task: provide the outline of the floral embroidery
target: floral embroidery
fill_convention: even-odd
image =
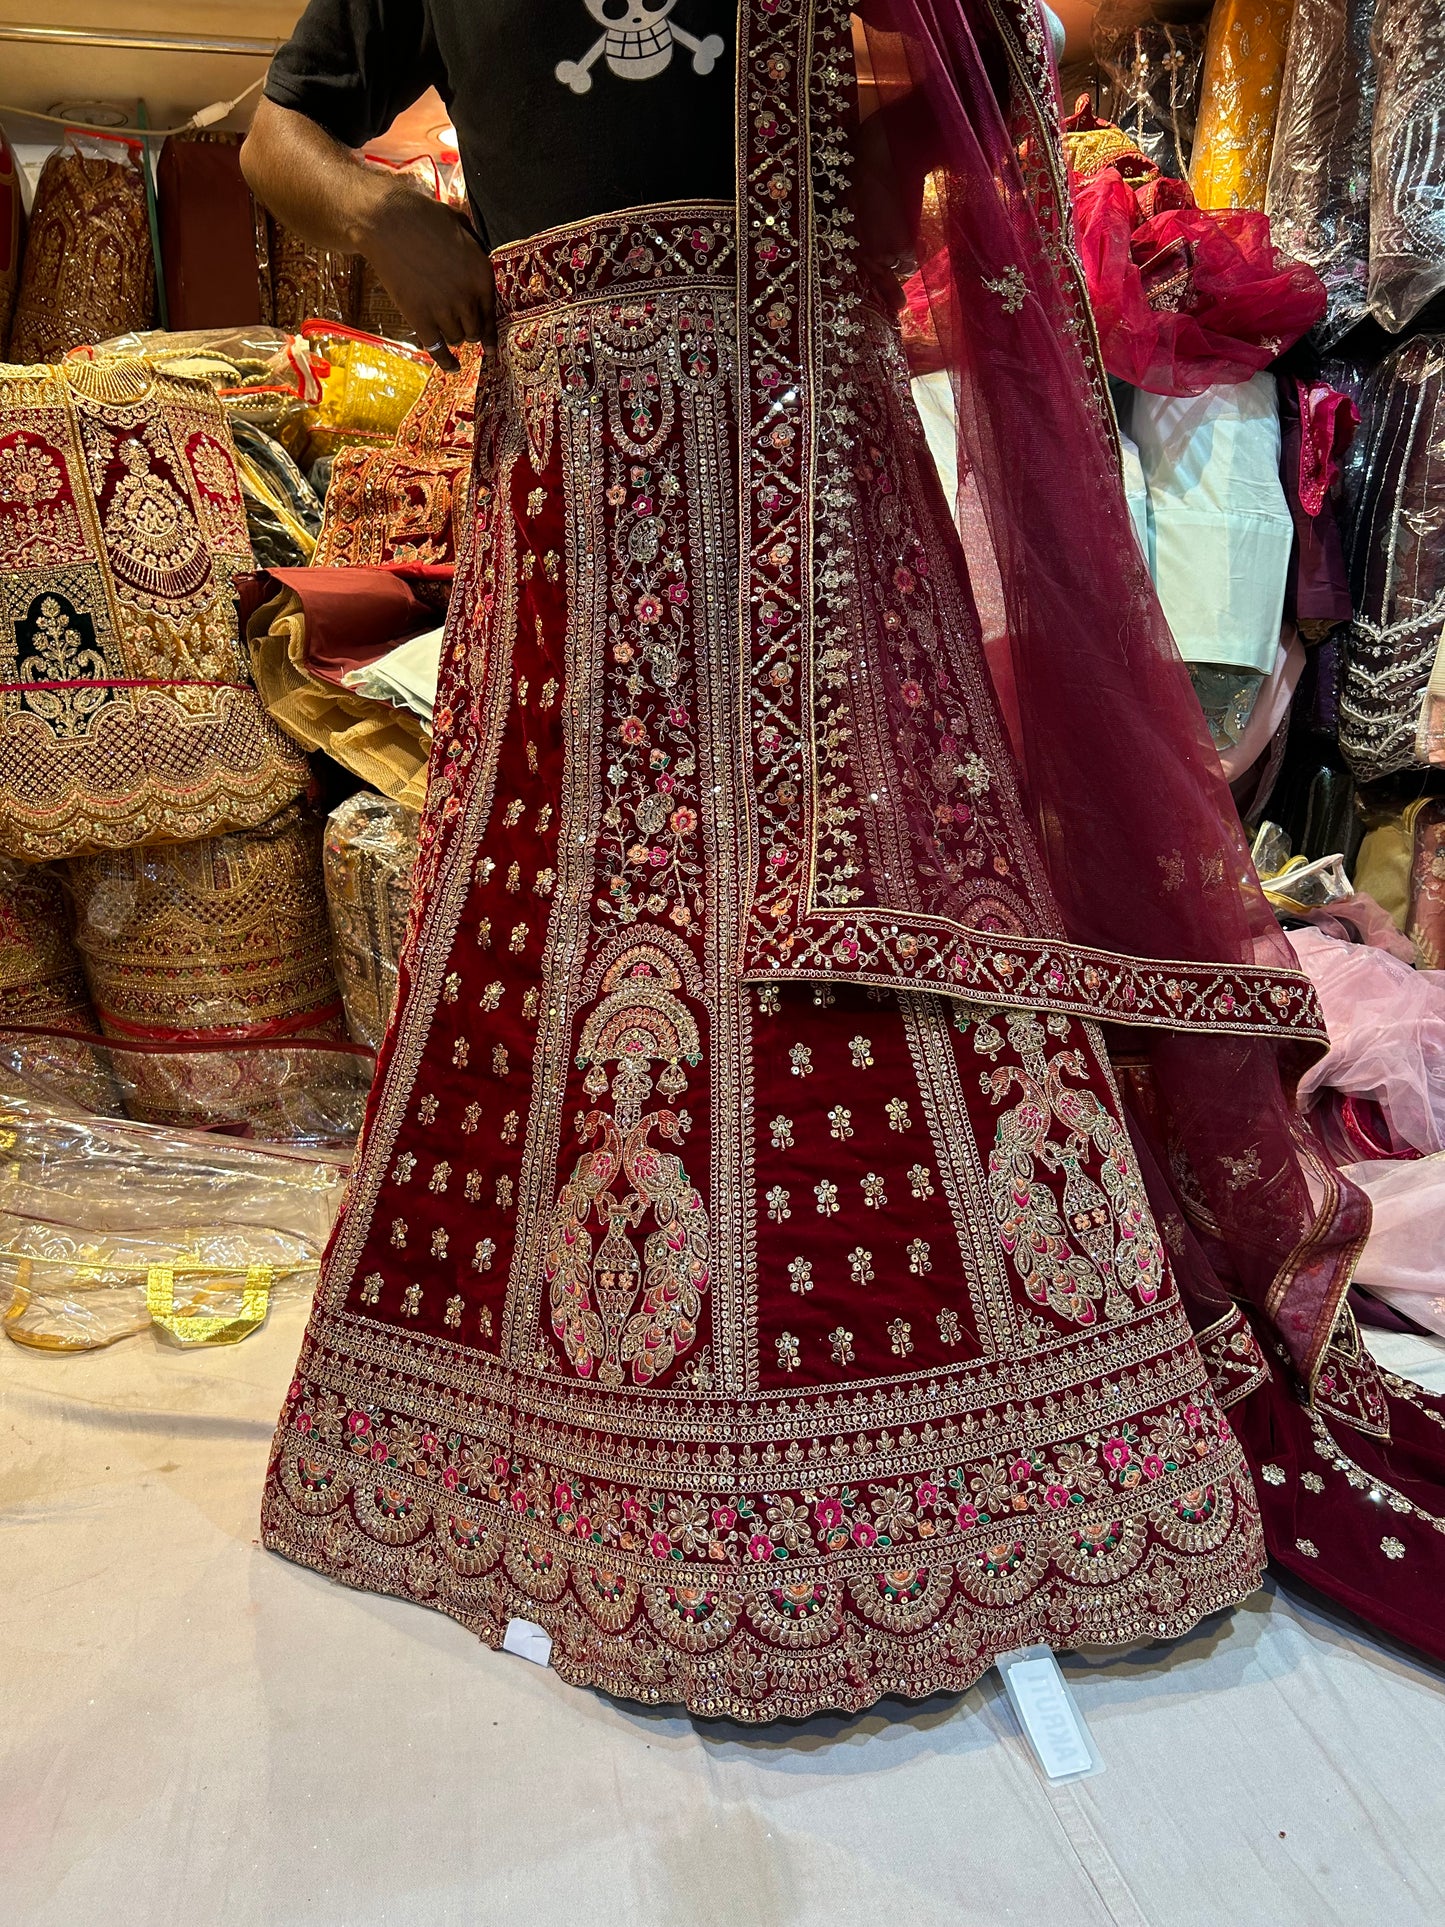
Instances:
[[[435,1165],[427,1188],[432,1194],[440,1195],[445,1193],[451,1174],[451,1164],[445,1160],[440,1160]]]
[[[1318,1548],[1311,1540],[1304,1538],[1298,1538],[1295,1543],[1298,1550],[1305,1556],[1309,1558],[1315,1558],[1319,1557]]]
[[[801,1294],[810,1291],[813,1287],[813,1270],[812,1263],[804,1257],[799,1256],[790,1261],[788,1268],[791,1291]]]
[[[790,1194],[782,1185],[773,1185],[766,1194],[769,1221],[780,1223],[790,1218]]]
[[[781,994],[778,987],[769,985],[759,986],[757,993],[757,1006],[760,1014],[769,1015],[779,1014],[781,1009]]]
[[[554,869],[549,867],[539,870],[533,884],[533,893],[542,898],[550,896],[555,886],[556,874]]]
[[[1301,1485],[1312,1493],[1318,1493],[1324,1490],[1324,1481],[1318,1474],[1311,1471],[1301,1473],[1300,1480]]]
[[[422,1097],[417,1103],[417,1119],[423,1125],[429,1125],[435,1121],[439,1111],[438,1099],[433,1095],[429,1094]]]
[[[909,1168],[908,1175],[913,1197],[920,1200],[932,1197],[934,1189],[931,1172],[928,1167],[920,1163],[916,1163]]]
[[[499,980],[493,980],[484,989],[479,999],[480,1008],[487,1013],[493,1012],[500,1006],[504,993],[504,986]]]
[[[870,1172],[860,1181],[866,1207],[876,1209],[881,1208],[887,1204],[885,1182],[879,1174]]]
[[[810,1075],[813,1067],[811,1048],[799,1043],[791,1047],[788,1054],[793,1074],[803,1077]]]
[[[900,1318],[896,1318],[888,1323],[887,1330],[892,1354],[901,1358],[906,1358],[913,1352],[914,1347],[911,1335],[911,1324]]]
[[[912,1127],[908,1104],[902,1099],[895,1097],[887,1102],[885,1109],[890,1129],[901,1133],[907,1131]]]
[[[479,1127],[482,1115],[482,1108],[480,1104],[474,1101],[468,1103],[463,1113],[461,1124],[461,1129],[464,1134],[474,1134]]]
[[[853,1334],[840,1325],[828,1334],[831,1356],[834,1362],[841,1365],[854,1363]]]
[[[378,1303],[380,1294],[384,1281],[381,1273],[374,1271],[365,1276],[359,1296],[362,1303],[373,1307]]]
[[[521,954],[525,947],[529,932],[529,926],[525,923],[519,923],[513,927],[509,941],[509,951],[513,954]]]
[[[952,1347],[962,1343],[963,1335],[958,1313],[950,1308],[942,1308],[937,1315],[937,1323],[941,1342],[946,1346]]]
[[[503,826],[509,828],[514,827],[520,820],[525,808],[525,804],[521,798],[513,798],[508,803],[503,814]],[[493,860],[485,857],[484,862],[493,867]],[[485,882],[487,878],[480,879]]]
[[[469,1040],[465,1037],[459,1037],[453,1044],[451,1059],[453,1067],[461,1069],[468,1065],[470,1053],[470,1047]]]
[[[850,1041],[849,1045],[853,1066],[857,1068],[870,1068],[874,1062],[871,1040],[861,1035],[855,1035]]]
[[[839,1209],[837,1187],[831,1180],[823,1180],[813,1187],[817,1202],[817,1209],[820,1215],[828,1216],[837,1214]]]
[[[416,1317],[421,1309],[422,1297],[422,1289],[417,1283],[410,1283],[405,1289],[402,1296],[402,1308],[405,1315],[409,1317]]]
[[[483,1174],[478,1170],[474,1169],[467,1172],[464,1182],[464,1196],[467,1202],[475,1203],[480,1201],[484,1185]]]
[[[508,893],[516,893],[520,891],[521,885],[521,867],[520,862],[515,860],[509,865],[504,886]]]
[[[772,1146],[776,1149],[793,1148],[794,1142],[792,1120],[784,1116],[773,1118],[770,1129]]]
[[[536,828],[538,835],[544,835],[550,826],[553,814],[553,807],[549,802],[541,806],[537,815]],[[544,690],[544,697],[547,689],[555,690],[555,683],[549,683]]]
[[[389,1240],[392,1247],[399,1250],[405,1249],[407,1244],[408,1228],[406,1221],[400,1218],[396,1218],[391,1222]]]
[[[491,1065],[492,1073],[499,1078],[506,1078],[509,1074],[509,1057],[506,1047],[497,1044],[493,1049],[491,1057]]]
[[[926,1275],[931,1269],[930,1244],[921,1238],[914,1238],[907,1247],[907,1255],[910,1273],[917,1276]]]
[[[435,1258],[441,1259],[447,1255],[448,1243],[448,1233],[445,1228],[439,1227],[433,1230],[431,1238],[431,1255]]]
[[[503,1118],[500,1128],[500,1139],[503,1144],[510,1145],[516,1142],[520,1122],[519,1113],[514,1110],[508,1112]]]
[[[855,1284],[867,1286],[874,1280],[873,1254],[860,1246],[854,1248],[848,1257],[852,1280]]]
[[[485,1272],[491,1267],[497,1248],[495,1242],[490,1238],[484,1238],[476,1244],[473,1256],[473,1268],[479,1272]]]
[[[460,996],[461,982],[460,973],[451,970],[444,979],[443,994],[445,1001],[449,1004],[455,1004]]]
[[[451,1328],[460,1328],[464,1309],[464,1299],[459,1295],[453,1295],[447,1300],[444,1312],[444,1323]]]
[[[499,1208],[510,1209],[514,1199],[514,1182],[510,1177],[505,1175],[498,1178],[496,1182],[496,1202]]]
[[[1011,315],[1017,313],[1024,304],[1028,291],[1026,282],[1022,272],[1016,264],[1010,264],[995,278],[981,277],[982,287],[999,297],[1006,313]]]
[[[1406,1554],[1406,1547],[1401,1540],[1393,1536],[1387,1536],[1380,1541],[1381,1550],[1387,1558],[1393,1561],[1402,1560]]]
[[[840,1105],[832,1108],[828,1114],[830,1133],[835,1139],[845,1140],[853,1136],[852,1117],[851,1109]]]
[[[1260,1475],[1264,1482],[1273,1486],[1282,1486],[1286,1480],[1286,1475],[1283,1468],[1273,1463],[1267,1463],[1260,1468]]]
[[[790,1373],[798,1369],[800,1362],[800,1351],[798,1339],[792,1334],[785,1332],[779,1334],[775,1342],[779,1369]]]
[[[398,1185],[405,1185],[413,1174],[418,1160],[412,1153],[407,1152],[399,1155],[395,1162],[392,1173],[392,1181]]]
[[[538,1013],[540,1000],[537,986],[531,986],[524,994],[522,1002],[522,1014],[525,1021],[534,1021]]]

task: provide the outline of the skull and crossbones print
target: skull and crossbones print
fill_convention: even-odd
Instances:
[[[621,79],[646,80],[661,74],[670,64],[675,41],[691,52],[694,71],[702,75],[709,74],[724,51],[724,40],[715,33],[699,40],[669,20],[677,0],[658,0],[654,5],[645,0],[584,0],[589,14],[605,31],[580,61],[561,61],[556,68],[556,78],[581,96],[592,88],[592,68],[604,51],[610,71]]]

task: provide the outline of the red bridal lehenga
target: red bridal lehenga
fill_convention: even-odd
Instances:
[[[1059,398],[1027,402],[1051,461],[1107,452],[1056,203],[1048,221],[1043,45],[1032,7],[981,15],[989,45],[954,49],[952,87],[1011,63],[1013,97],[1035,115],[1023,172],[991,94],[960,101],[995,141],[957,169],[1019,190],[924,197],[959,267],[939,295],[940,335],[967,335],[959,391],[1013,624],[1019,760],[993,694],[963,556],[922,438],[893,311],[857,264],[846,175],[852,61],[847,9],[758,2],[739,11],[739,200],[611,213],[496,252],[501,354],[478,399],[477,513],[453,598],[410,935],[360,1154],[274,1449],[263,1514],[267,1545],[343,1581],[435,1605],[497,1645],[512,1615],[543,1623],[566,1679],[752,1721],[965,1687],[1005,1648],[1175,1636],[1254,1589],[1265,1558],[1259,1505],[1224,1406],[1288,1380],[1218,1277],[1318,1380],[1363,1224],[1350,1189],[1325,1174],[1311,1203],[1277,1068],[1319,1036],[1308,983],[1276,965],[1246,857],[1201,771],[1216,768],[1142,572],[1117,545],[1107,574],[1013,564],[1008,542],[1032,539],[1026,485],[985,460],[1001,394],[1058,378]],[[1100,674],[1112,703],[1150,702],[1183,743],[1129,776],[1130,742],[1095,735]],[[1046,630],[1065,714],[1031,734]],[[1099,484],[1108,541],[1128,527],[1121,493]],[[1132,1114],[1127,1122],[1100,1026],[1109,1024]],[[1075,784],[1076,824],[1048,782]],[[1083,626],[1057,636],[1057,596]]]

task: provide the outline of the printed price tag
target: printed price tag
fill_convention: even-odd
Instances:
[[[544,1667],[549,1664],[552,1647],[551,1637],[542,1626],[521,1618],[511,1618],[507,1624],[502,1649]]]
[[[1101,1772],[1104,1765],[1053,1652],[1045,1646],[1034,1646],[1000,1656],[997,1662],[1012,1707],[1046,1777],[1052,1781],[1067,1781]]]

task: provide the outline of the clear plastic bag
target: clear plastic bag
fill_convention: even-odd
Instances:
[[[1093,21],[1092,46],[1100,77],[1098,108],[1101,116],[1122,128],[1142,153],[1166,174],[1181,179],[1187,173],[1198,107],[1207,28],[1205,22],[1170,22],[1147,17],[1138,0],[1104,0]]]
[[[1391,332],[1402,331],[1434,296],[1445,289],[1445,169],[1440,161],[1445,140],[1445,10],[1438,0],[1379,0],[1372,29],[1377,73],[1370,208],[1370,311]]]
[[[91,1350],[153,1326],[174,1343],[189,1345],[234,1342],[258,1327],[275,1295],[309,1295],[344,1192],[346,1158],[241,1145],[219,1137],[59,1112],[39,1102],[0,1099],[0,1320],[9,1338],[32,1347],[61,1351]]]
[[[1305,262],[1321,276],[1327,290],[1328,309],[1313,338],[1325,350],[1341,339],[1368,311],[1369,197],[1375,70],[1370,35],[1376,0],[1296,0],[1271,161],[1266,204],[1275,243],[1287,257]]]
[[[327,820],[324,861],[327,901],[333,940],[333,960],[346,1008],[348,1027],[354,1042],[376,1049],[381,1043],[397,993],[398,962],[407,927],[411,875],[417,851],[419,817],[401,804],[364,790],[343,802]]]

